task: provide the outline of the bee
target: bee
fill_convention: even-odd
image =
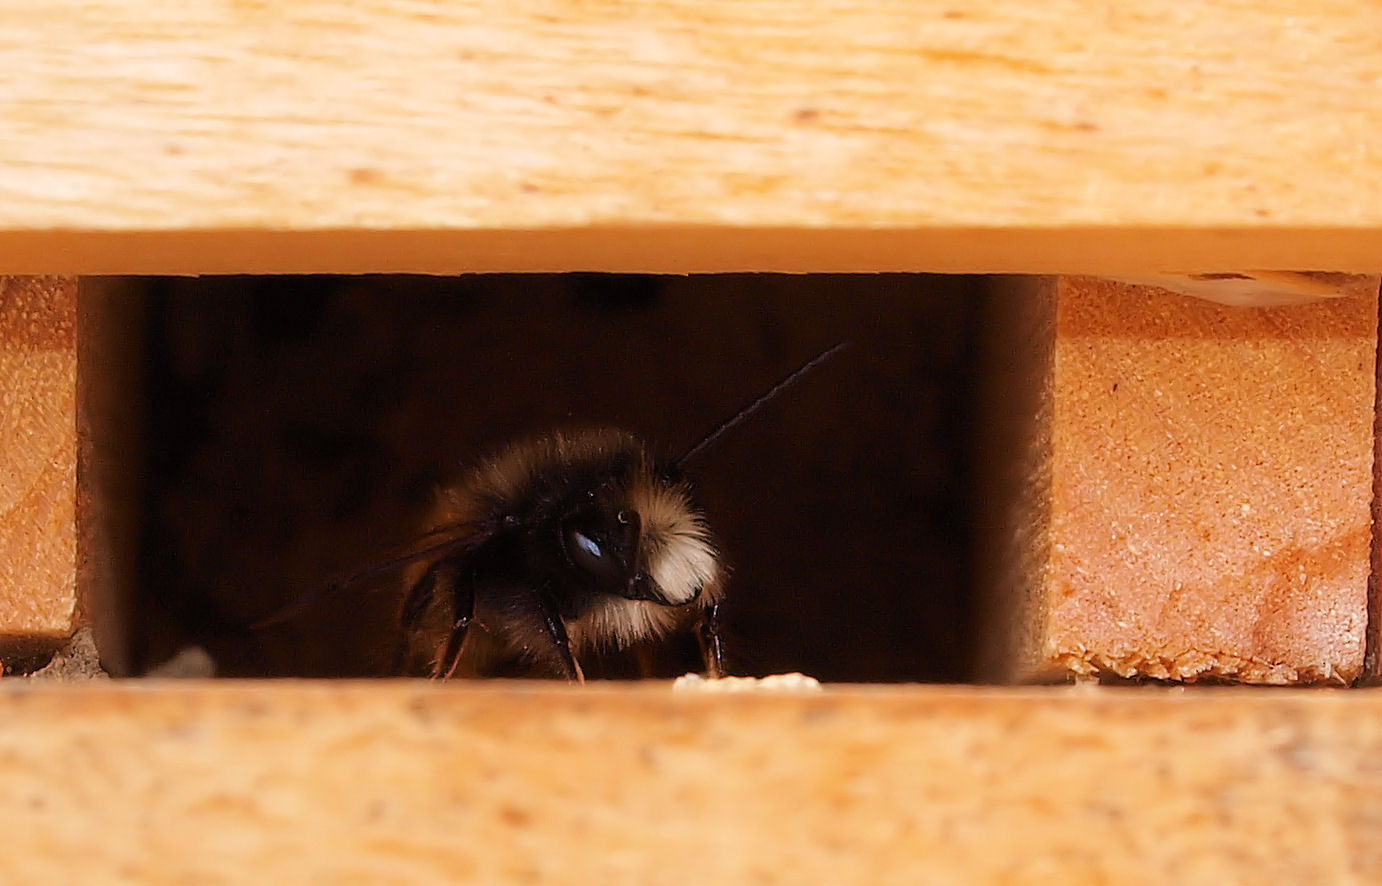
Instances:
[[[691,486],[674,465],[659,464],[635,436],[615,429],[596,429],[554,433],[515,443],[477,465],[458,482],[441,489],[432,522],[457,535],[441,545],[438,559],[411,567],[396,669],[404,673],[427,673],[434,677],[483,676],[520,670],[583,680],[580,657],[586,651],[627,647],[662,638],[676,630],[698,628],[708,671],[720,673],[723,663],[717,621],[726,573],[703,511],[693,502]]]
[[[425,531],[412,542],[412,551],[333,584],[332,592],[384,573],[401,573],[408,588],[402,608],[394,672],[440,679],[526,674],[585,681],[580,661],[585,654],[656,642],[677,631],[695,631],[709,676],[725,674],[724,647],[720,622],[727,571],[707,519],[684,472],[685,465],[717,439],[842,348],[843,342],[815,357],[729,419],[674,461],[661,461],[632,433],[606,428],[555,432],[511,444],[480,461],[439,491]],[[302,602],[252,625],[257,630],[288,620],[303,608]]]

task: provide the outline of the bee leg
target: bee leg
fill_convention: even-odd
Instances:
[[[571,650],[569,638],[564,625],[559,616],[548,602],[545,595],[539,594],[540,607],[546,630],[552,640],[565,669],[567,680],[581,683],[585,682],[583,673]]]
[[[469,625],[473,617],[474,603],[474,589],[471,581],[454,581],[454,570],[446,573],[453,578],[448,582],[453,589],[455,604],[453,624],[444,655],[438,662],[438,668],[447,663],[443,679],[452,679],[459,665],[462,649]]]
[[[651,645],[644,643],[634,646],[631,650],[638,673],[639,679],[650,679],[656,674],[658,665],[657,656]]]
[[[402,635],[395,657],[394,673],[404,674],[411,654],[413,644],[425,618],[436,602],[439,595],[450,598],[453,622],[448,638],[446,652],[434,665],[430,676],[435,679],[442,676],[442,669],[447,668],[446,677],[454,672],[459,656],[459,650],[473,613],[473,588],[460,580],[454,563],[443,559],[432,565],[412,588],[404,604],[401,622]]]
[[[706,608],[697,635],[700,644],[707,675],[712,678],[719,678],[726,675],[724,661],[723,641],[722,636],[720,602],[711,602]]]

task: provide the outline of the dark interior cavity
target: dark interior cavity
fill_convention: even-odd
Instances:
[[[374,676],[388,674],[405,586],[388,575],[322,596],[330,582],[382,562],[410,540],[440,484],[462,464],[516,437],[566,426],[617,425],[673,458],[793,370],[840,340],[853,344],[698,456],[690,472],[732,570],[726,607],[727,651],[732,671],[750,676],[797,670],[830,681],[963,681],[971,676],[970,483],[978,301],[968,278],[918,275],[734,275],[689,277],[568,274],[435,277],[233,277],[141,280],[143,413],[138,456],[123,467],[139,475],[140,503],[132,588],[120,596],[121,670],[138,676],[191,645],[206,650],[225,676]],[[697,667],[694,642],[677,642],[657,666],[666,676]],[[301,611],[280,624],[253,630],[252,623],[305,598]],[[616,660],[596,668],[597,675],[627,675]]]

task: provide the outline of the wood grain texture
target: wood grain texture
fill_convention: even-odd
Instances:
[[[24,652],[60,645],[76,627],[76,578],[75,476],[77,453],[75,413],[76,363],[75,324],[77,283],[73,278],[0,277],[0,428],[4,428],[0,448],[0,652]]]
[[[1169,0],[1117,8],[1090,0],[1006,0],[976,8],[940,0],[754,0],[369,2],[205,0],[159,7],[122,0],[0,1],[0,120],[0,270],[71,272],[607,270],[904,270],[1062,272],[1211,271],[1258,268],[1376,271],[1382,254],[1382,6],[1348,0],[1215,0],[1190,10]]]
[[[1382,697],[1373,692],[1319,693],[912,689],[837,690],[817,695],[675,696],[664,684],[633,689],[337,683],[76,688],[0,690],[0,824],[7,839],[6,875],[15,882],[258,883],[689,883],[1371,883],[1382,877]]]
[[[1377,294],[1278,309],[1229,309],[1152,289],[1087,278],[1056,278],[1027,284],[1046,316],[1035,328],[1050,343],[1019,371],[1045,380],[1038,408],[1020,412],[1032,457],[1020,465],[1025,478],[997,531],[1010,550],[988,606],[1005,628],[990,633],[1008,678],[1039,679],[1070,672],[1178,679],[1217,677],[1266,683],[1349,682],[1361,676],[1368,620],[1367,593],[1370,565]]]

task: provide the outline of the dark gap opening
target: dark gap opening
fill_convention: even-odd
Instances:
[[[971,678],[972,447],[979,301],[971,278],[924,275],[726,275],[686,277],[567,274],[436,277],[228,277],[143,280],[142,452],[128,469],[140,471],[142,503],[131,589],[120,597],[121,671],[142,675],[190,647],[206,650],[222,676],[375,676],[389,674],[405,587],[400,577],[367,582],[313,603],[282,625],[253,631],[246,626],[343,576],[381,561],[416,534],[437,492],[459,467],[513,439],[562,427],[614,426],[635,433],[663,455],[683,450],[812,356],[842,340],[854,344],[707,450],[689,471],[731,571],[725,603],[730,670],[749,676],[797,670],[828,681],[964,681]],[[656,663],[662,677],[700,668],[695,644],[683,636]],[[617,677],[632,671],[615,656],[596,672]]]
[[[1382,637],[1382,590],[1379,586],[1379,572],[1382,568],[1382,527],[1378,526],[1379,501],[1382,497],[1382,348],[1378,348],[1375,359],[1374,374],[1375,381],[1373,411],[1373,496],[1370,510],[1374,517],[1370,542],[1370,567],[1367,585],[1367,620],[1364,658],[1359,685],[1382,685],[1382,664],[1379,660],[1379,641]],[[1379,299],[1378,329],[1382,331],[1382,299]]]

